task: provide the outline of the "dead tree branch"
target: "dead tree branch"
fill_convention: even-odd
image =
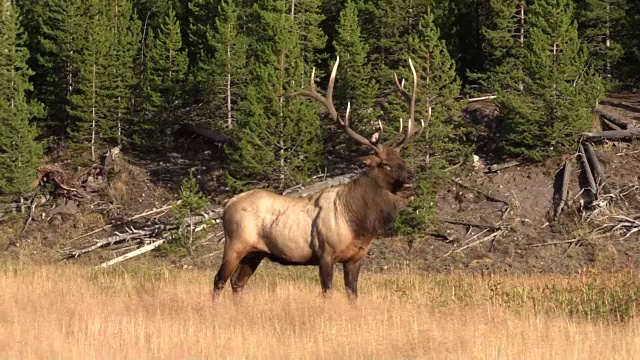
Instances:
[[[453,249],[451,250],[446,254],[437,260],[439,261],[444,258],[455,252],[460,252],[464,250],[477,245],[488,241],[493,240],[499,236],[504,232],[504,230],[500,230],[491,234],[472,243],[470,243],[457,249]]]
[[[180,204],[181,200],[173,204],[164,206],[160,208],[149,210],[137,215],[130,217],[118,222],[106,225],[100,228],[67,241],[63,244],[67,244],[76,240],[78,240],[97,233],[111,228],[115,226],[121,225],[126,223],[143,217],[161,212],[172,209],[176,205]]]
[[[597,186],[601,186],[605,192],[605,193],[610,194],[612,193],[611,189],[605,181],[604,172],[600,163],[591,144],[586,141],[583,145],[585,153],[590,164],[593,177]]]
[[[495,172],[508,168],[520,165],[521,163],[520,161],[514,160],[515,161],[511,161],[501,164],[497,164],[489,166],[488,171],[489,172]]]
[[[640,137],[640,128],[630,128],[632,129],[620,130],[612,130],[604,131],[593,133],[584,133],[580,135],[581,139],[590,141],[613,140],[620,140],[624,139],[631,140]]]
[[[150,251],[156,248],[166,241],[166,237],[156,241],[150,244],[116,258],[108,261],[101,264],[100,267],[104,268],[121,262],[145,253]]]
[[[554,210],[554,220],[558,219],[566,203],[568,194],[569,182],[571,172],[571,168],[572,158],[566,160],[564,165],[562,169],[562,179],[560,189],[560,193],[556,195],[558,201],[557,205]]]
[[[498,230],[502,229],[500,226],[484,224],[481,224],[463,221],[452,219],[442,219],[443,222],[456,225],[460,225],[474,227],[485,229],[489,229]]]
[[[32,221],[37,203],[36,198],[37,200],[37,196],[34,196],[31,201],[31,206],[28,219],[26,221],[22,231],[21,234],[23,234],[26,232],[27,228],[31,222]]]
[[[598,196],[598,189],[594,180],[592,171],[590,166],[582,143],[579,143],[579,151],[581,162],[583,173],[587,182],[588,189],[591,193],[596,200]]]
[[[483,191],[470,186],[463,183],[455,179],[452,179],[452,183],[453,182],[460,186],[469,190],[471,190],[481,195],[482,195],[489,200],[495,202],[499,202],[505,204],[506,206],[510,206],[510,204],[505,200],[498,198]]]

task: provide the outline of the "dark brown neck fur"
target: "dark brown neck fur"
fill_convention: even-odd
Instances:
[[[400,207],[400,203],[395,195],[383,184],[381,180],[369,173],[346,185],[339,193],[339,199],[348,213],[347,219],[356,238],[370,240],[377,235],[393,221]]]

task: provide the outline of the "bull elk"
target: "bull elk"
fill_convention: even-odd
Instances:
[[[222,219],[226,242],[221,266],[214,279],[213,294],[214,300],[222,290],[230,276],[233,293],[239,293],[264,258],[285,265],[319,265],[321,287],[324,295],[331,293],[334,265],[342,262],[347,295],[353,301],[357,296],[357,284],[362,261],[367,252],[374,237],[393,221],[403,202],[397,192],[412,181],[413,173],[405,165],[398,151],[411,136],[421,132],[425,125],[413,128],[418,80],[413,64],[409,61],[413,76],[413,87],[411,95],[395,77],[396,86],[402,97],[410,104],[408,122],[400,140],[394,144],[381,144],[382,126],[377,140],[368,140],[349,127],[350,104],[343,118],[336,111],[332,98],[339,57],[332,69],[325,97],[318,93],[314,86],[315,69],[312,75],[310,91],[304,90],[289,95],[306,97],[317,101],[325,107],[334,123],[345,131],[350,138],[373,151],[372,155],[361,158],[367,168],[367,173],[347,184],[323,190],[304,198],[293,198],[258,189],[245,192],[233,197],[225,207]]]

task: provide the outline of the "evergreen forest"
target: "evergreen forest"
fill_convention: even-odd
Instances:
[[[301,183],[335,165],[362,152],[344,134],[336,130],[318,103],[288,94],[309,88],[313,71],[318,89],[325,89],[331,67],[340,56],[334,99],[339,113],[351,107],[351,127],[368,138],[377,131],[381,120],[385,137],[391,138],[399,132],[399,119],[407,117],[407,105],[394,89],[393,73],[410,82],[409,58],[415,64],[419,79],[416,119],[428,119],[428,127],[407,151],[406,158],[418,172],[417,198],[410,205],[398,230],[414,229],[429,212],[411,211],[428,207],[443,170],[471,162],[479,140],[473,126],[460,115],[466,99],[492,93],[500,114],[495,133],[495,155],[537,162],[556,155],[575,151],[575,134],[591,130],[593,109],[609,90],[626,89],[633,91],[640,82],[640,2],[629,0],[154,0],[4,0],[0,5],[0,196],[25,194],[33,190],[36,169],[55,154],[77,166],[89,166],[114,145],[129,153],[156,153],[170,150],[176,143],[175,133],[187,124],[232,139],[222,148],[227,185],[242,190],[259,181],[279,190]]]

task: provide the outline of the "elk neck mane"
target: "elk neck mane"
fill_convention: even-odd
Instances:
[[[369,240],[376,236],[393,221],[399,209],[400,204],[396,196],[383,185],[377,177],[370,172],[345,185],[340,191],[338,195],[338,199],[346,211],[347,215],[347,220],[356,238]]]

